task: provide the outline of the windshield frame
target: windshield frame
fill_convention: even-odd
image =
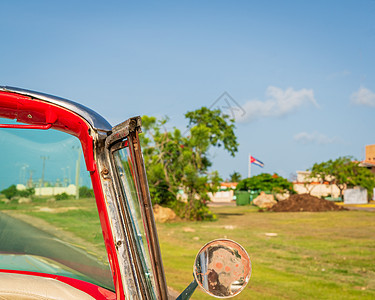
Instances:
[[[128,233],[131,237],[131,243],[132,251],[138,252],[135,233],[131,225],[130,209],[125,202],[126,197],[129,197],[121,186],[121,184],[114,157],[114,152],[127,147],[130,155],[133,173],[133,178],[137,193],[139,207],[141,211],[142,220],[147,240],[149,255],[151,262],[151,269],[155,283],[156,291],[152,292],[148,297],[152,297],[152,293],[156,293],[158,299],[168,299],[167,288],[161,256],[156,227],[148,186],[147,178],[138,134],[141,132],[141,117],[134,117],[114,127],[111,135],[106,140],[106,147],[109,151],[108,152],[111,165],[112,174],[115,182],[115,189],[118,197],[121,201],[124,208],[122,217],[125,217],[124,223]],[[150,288],[145,277],[143,270],[142,263],[138,257],[137,262],[137,275],[141,277],[140,283],[142,282],[146,290]]]
[[[115,286],[117,299],[126,299],[123,277],[120,268],[122,258],[118,256],[115,241],[117,240],[112,225],[111,215],[106,201],[105,192],[101,183],[99,171],[99,163],[95,155],[100,154],[101,148],[97,146],[110,134],[111,127],[107,121],[98,114],[93,114],[91,110],[75,102],[49,95],[36,92],[0,86],[0,117],[13,120],[25,124],[43,126],[51,124],[50,128],[64,132],[76,137],[80,140],[85,160],[86,168],[90,173],[105,244]],[[107,126],[96,126],[103,124]],[[52,101],[56,98],[59,101]]]

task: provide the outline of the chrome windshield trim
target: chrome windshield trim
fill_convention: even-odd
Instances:
[[[86,107],[85,106],[70,100],[55,96],[47,94],[15,87],[5,86],[0,86],[0,91],[10,92],[19,94],[27,96],[54,104],[65,108],[76,113],[84,119],[95,129],[101,131],[110,132],[112,128],[109,122],[100,115],[91,109]]]
[[[116,164],[113,155],[114,151],[127,147],[130,149],[134,175],[134,183],[135,183],[145,231],[148,243],[148,251],[150,255],[152,271],[156,286],[155,286],[158,299],[164,300],[168,299],[168,294],[166,281],[159,242],[157,232],[149,191],[146,172],[143,159],[138,133],[141,133],[141,117],[134,117],[112,128],[112,132],[105,140],[105,149],[113,154],[109,157],[111,162],[113,175],[116,183],[115,188],[120,198],[127,198],[125,190],[120,185],[119,175],[115,169]],[[121,145],[127,138],[128,146]],[[127,220],[128,224],[131,221]]]

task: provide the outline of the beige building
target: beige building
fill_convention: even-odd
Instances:
[[[317,197],[326,197],[330,195],[331,197],[336,198],[340,196],[340,191],[337,185],[326,182],[321,183],[317,178],[309,178],[311,171],[297,171],[297,180],[293,184],[294,189],[298,194],[307,193]]]
[[[360,163],[360,167],[361,166],[368,168],[370,170],[375,174],[375,145],[366,145],[365,148],[365,160]]]
[[[35,195],[38,196],[52,196],[60,194],[65,193],[69,195],[76,195],[76,186],[72,184],[71,184],[67,187],[36,187],[35,190]],[[21,184],[17,184],[16,188],[18,189],[16,190],[25,190],[26,186]]]
[[[237,183],[229,182],[223,182],[220,184],[220,188],[219,191],[213,194],[211,193],[209,193],[210,200],[213,202],[226,202],[228,203],[234,200],[234,191],[237,185]]]
[[[366,145],[365,148],[366,155],[365,160],[367,162],[371,162],[375,164],[375,145]]]

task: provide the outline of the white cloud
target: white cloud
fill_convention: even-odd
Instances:
[[[332,137],[332,138],[320,133],[316,132],[310,133],[305,132],[301,132],[295,135],[294,136],[294,140],[301,143],[306,144],[319,144],[319,145],[336,143],[340,140],[336,137]]]
[[[368,89],[367,89],[363,86],[359,88],[359,90],[351,95],[351,99],[352,103],[359,105],[374,107],[375,107],[375,93]]]
[[[266,91],[266,101],[261,101],[256,99],[254,100],[247,101],[242,107],[246,113],[242,114],[237,114],[236,120],[240,122],[250,122],[263,117],[277,117],[286,115],[294,112],[298,108],[306,103],[312,103],[315,107],[319,107],[314,97],[314,93],[312,89],[307,89],[295,90],[292,88],[288,88],[284,90],[273,86],[269,86]]]

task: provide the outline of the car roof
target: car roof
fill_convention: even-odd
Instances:
[[[108,121],[99,114],[91,109],[73,101],[63,98],[47,94],[29,90],[14,87],[6,86],[0,86],[0,91],[15,93],[27,96],[54,104],[65,108],[72,111],[80,116],[84,119],[95,129],[101,131],[111,131],[112,127]]]

